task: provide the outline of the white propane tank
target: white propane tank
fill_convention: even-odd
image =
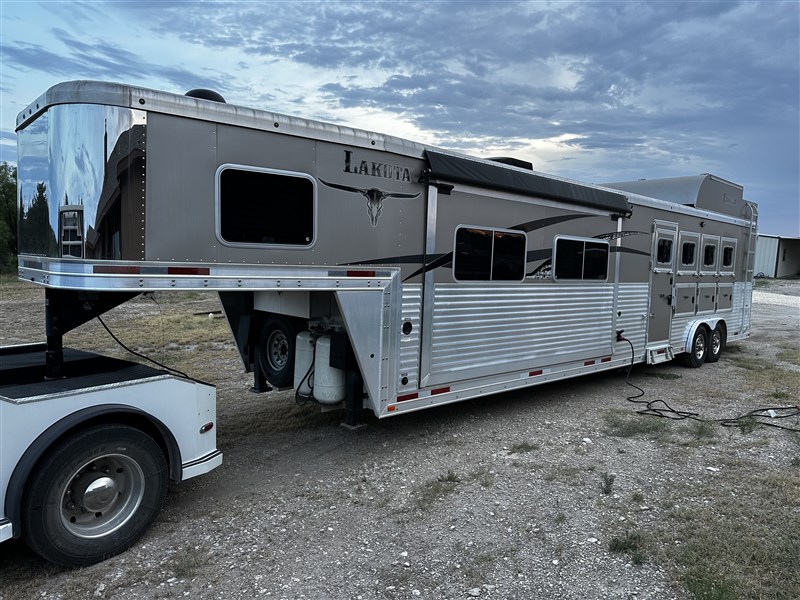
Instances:
[[[345,371],[330,366],[331,342],[330,336],[321,336],[317,341],[314,383],[314,399],[323,404],[335,404],[345,399]]]
[[[295,360],[294,367],[294,383],[293,387],[301,394],[306,396],[310,394],[311,390],[308,384],[308,380],[300,387],[301,383],[308,372],[314,359],[314,342],[309,331],[303,331],[298,334],[296,338]],[[313,378],[313,373],[309,378]]]

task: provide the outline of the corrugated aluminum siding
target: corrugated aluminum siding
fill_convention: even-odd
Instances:
[[[438,284],[435,291],[431,347],[431,374],[467,372],[455,379],[485,374],[488,367],[498,373],[503,372],[503,366],[523,361],[531,367],[558,363],[576,354],[587,358],[610,354],[612,338],[613,284],[575,285],[515,285],[511,286],[485,285]]]

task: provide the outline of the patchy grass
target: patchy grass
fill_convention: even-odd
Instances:
[[[470,474],[470,479],[478,483],[482,487],[487,488],[492,486],[495,482],[495,476],[488,467],[482,466]]]
[[[664,440],[668,437],[671,430],[671,423],[668,419],[648,417],[628,412],[616,410],[609,410],[603,416],[606,425],[605,432],[611,436],[627,438],[634,437],[643,437],[654,440]]]
[[[208,564],[208,558],[203,554],[199,548],[193,548],[188,545],[178,549],[169,562],[169,566],[174,576],[180,579],[187,579],[192,577],[198,573],[204,565]]]
[[[683,499],[669,511],[667,519],[654,534],[667,558],[678,567],[678,575],[694,598],[723,599],[767,598],[785,600],[800,598],[800,572],[797,568],[797,560],[800,555],[800,519],[796,518],[800,505],[800,474],[785,471],[753,472],[749,465],[745,464],[738,468],[726,469],[726,473],[699,487],[677,490]],[[702,502],[688,502],[686,498],[704,498]]]
[[[541,446],[537,443],[530,443],[526,441],[518,442],[511,445],[509,452],[513,454],[524,453],[532,451],[539,450]]]
[[[674,380],[681,379],[682,375],[675,373],[668,372],[664,371],[646,371],[639,373],[645,377],[654,378],[664,380]]]
[[[794,365],[800,366],[800,348],[783,345],[783,349],[777,353],[776,357],[780,360],[786,362],[790,363]]]
[[[428,481],[417,487],[414,493],[416,507],[421,510],[427,510],[447,496],[455,491],[457,486],[460,482],[460,477],[450,469],[447,473],[439,475],[436,479]]]
[[[681,429],[688,435],[689,439],[681,443],[681,445],[695,447],[713,443],[718,439],[716,435],[717,430],[717,426],[713,423],[706,421],[696,421],[693,420]]]
[[[784,392],[795,395],[800,386],[800,372],[789,370],[776,365],[772,361],[758,357],[741,355],[741,356],[729,356],[729,362],[744,370],[745,384],[748,388],[761,391],[771,389],[777,392]]]
[[[638,565],[645,563],[645,557],[643,551],[643,542],[642,535],[638,532],[634,532],[626,531],[623,537],[612,537],[609,542],[609,551],[613,553],[622,553],[629,554],[633,563]]]
[[[605,472],[602,472],[600,479],[600,489],[604,495],[610,495],[613,491],[613,487],[616,477],[616,475]]]

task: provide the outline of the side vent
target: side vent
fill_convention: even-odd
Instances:
[[[197,88],[199,89],[193,89],[187,92],[186,92],[185,96],[189,97],[202,99],[222,103],[227,103],[222,95],[215,91],[207,89]]]

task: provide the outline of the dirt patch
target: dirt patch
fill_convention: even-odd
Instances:
[[[692,370],[673,364],[634,367],[630,380],[645,391],[644,400],[660,400],[677,410],[696,413],[712,422],[639,416],[623,372],[601,374],[380,420],[369,418],[367,428],[352,433],[338,426],[342,415],[296,405],[290,392],[253,395],[224,320],[212,316],[220,308],[214,295],[163,294],[131,301],[103,317],[123,342],[218,386],[218,444],[225,456],[223,466],[208,475],[172,488],[157,523],[132,550],[82,571],[48,566],[18,541],[0,544],[0,599],[45,598],[469,598],[800,598],[800,577],[795,563],[800,550],[800,435],[758,422],[800,428],[798,418],[779,419],[781,408],[798,402],[800,311],[788,304],[754,303],[752,337],[727,347],[719,363]],[[0,343],[28,342],[42,339],[43,290],[3,279],[0,300]],[[66,344],[126,356],[97,322],[91,322],[67,337]],[[715,421],[770,407],[777,410],[775,418],[758,416],[724,427]],[[800,297],[800,281],[759,288],[768,293]]]

